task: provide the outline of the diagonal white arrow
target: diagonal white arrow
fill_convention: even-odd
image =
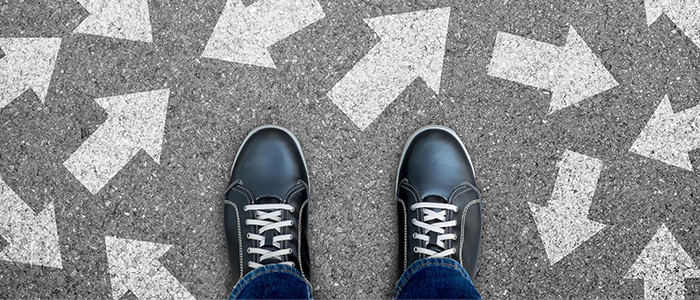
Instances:
[[[64,166],[91,192],[95,194],[113,177],[143,148],[152,158],[155,162],[159,163],[162,146],[169,94],[169,89],[159,90],[95,99],[108,113],[107,120],[64,162]]]
[[[574,104],[619,85],[604,66],[600,60],[577,33],[574,28],[570,27],[565,45],[561,47],[533,40],[502,32],[497,34],[492,58],[488,67],[488,75],[551,91],[552,95],[550,106],[550,113]]]
[[[446,38],[449,23],[450,7],[371,18],[363,20],[379,35],[380,41],[328,92],[328,96],[362,131],[366,128],[415,80],[420,77],[435,93],[439,94]]]
[[[635,262],[625,275],[626,279],[644,279],[644,298],[657,300],[666,299],[684,299],[686,290],[684,282],[686,278],[700,278],[700,271],[691,257],[685,251],[675,238],[668,228],[662,224]]]
[[[73,32],[124,39],[147,42],[152,42],[152,35],[148,4],[148,0],[78,0],[85,9],[90,13]]]
[[[556,263],[598,232],[607,226],[588,219],[589,211],[602,167],[602,161],[571,151],[567,150],[558,164],[559,171],[553,192],[547,206],[541,206],[534,203],[528,202],[551,265]]]
[[[0,38],[0,47],[5,55],[0,61],[0,110],[28,89],[32,89],[37,96],[43,103],[46,97],[50,81],[55,65],[56,58],[60,47],[61,42],[61,38]]]
[[[696,45],[700,48],[700,0],[645,0],[645,5],[647,24],[650,26],[657,20],[662,13],[667,15],[684,33]]]
[[[158,260],[162,256],[170,249],[170,245],[106,236],[105,240],[113,299],[118,300],[130,290],[140,299],[195,299],[185,288]]]
[[[317,0],[260,0],[247,7],[243,5],[242,0],[228,0],[202,55],[204,57],[271,68],[277,68],[268,51],[268,47],[326,16]]]
[[[661,161],[668,164],[692,171],[693,169],[689,156],[689,152],[700,147],[700,105],[694,107],[678,113],[674,114],[668,96],[666,95],[647,124],[633,144],[630,151],[646,157]]]
[[[58,268],[62,268],[62,260],[60,251],[53,203],[49,203],[39,214],[35,214],[31,208],[0,178],[0,235],[9,243],[0,253],[0,259],[14,262]]]

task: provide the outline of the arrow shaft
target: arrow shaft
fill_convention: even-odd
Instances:
[[[691,151],[700,147],[700,105],[694,107],[673,115],[668,124],[673,127],[672,134],[667,137],[669,146],[677,148],[681,151],[686,152]]]
[[[245,9],[247,13],[242,15],[247,20],[241,24],[247,24],[239,30],[244,30],[248,32],[247,36],[253,38],[257,38],[264,44],[260,46],[267,47],[318,20],[324,17],[324,13],[320,4],[317,0],[298,0],[294,1],[284,0],[264,0],[255,3]]]
[[[686,290],[683,278],[677,278],[673,276],[669,278],[647,278],[644,282],[644,298],[649,300],[678,299],[684,299]]]
[[[114,130],[109,130],[119,125],[110,124],[109,120],[99,128],[71,155],[64,165],[80,182],[94,194],[96,193],[130,161],[139,152],[139,147],[133,143],[130,139],[126,138],[122,131]]]
[[[18,230],[13,230],[25,225],[35,219],[35,215],[32,209],[0,178],[0,235],[10,239],[20,234]]]
[[[25,81],[21,71],[14,67],[17,63],[15,58],[14,60],[12,56],[6,55],[7,56],[0,60],[0,81],[3,85],[0,88],[0,109],[1,109],[10,103],[14,99],[21,95],[26,89],[30,88],[30,85]]]
[[[156,260],[152,260],[149,266],[139,266],[139,270],[134,269],[130,278],[125,278],[127,281],[126,286],[140,299],[161,299],[165,298],[174,299],[195,299],[171,273]],[[145,270],[148,272],[143,272]]]
[[[498,32],[492,58],[488,70],[488,75],[544,89],[551,90],[556,86],[558,69],[563,50],[559,47],[549,44],[533,40],[502,32]]]
[[[571,151],[567,151],[558,165],[559,169],[557,178],[550,202],[548,203],[550,208],[562,214],[567,214],[573,218],[587,218],[589,209],[592,203],[592,199],[594,195],[597,183],[602,169],[602,161],[598,159],[590,157]]]

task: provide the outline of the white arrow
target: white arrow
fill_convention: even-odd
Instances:
[[[0,235],[9,243],[0,253],[0,259],[14,262],[58,268],[62,268],[62,262],[59,244],[53,203],[48,203],[38,215],[0,178]]]
[[[647,124],[633,144],[630,151],[646,157],[661,161],[668,164],[692,171],[693,169],[688,152],[700,147],[700,105],[694,107],[678,113],[674,114],[668,96],[666,95]]]
[[[228,0],[202,55],[204,57],[271,68],[277,68],[268,51],[268,47],[326,16],[317,0],[260,0],[247,7],[243,5],[242,0]]]
[[[37,96],[43,103],[46,97],[50,81],[54,68],[61,41],[61,38],[0,38],[0,47],[5,55],[0,61],[0,110],[28,89],[32,89]]]
[[[148,0],[78,0],[85,9],[90,13],[74,31],[74,33],[82,33],[124,39],[147,42],[152,42],[152,35],[148,4]]]
[[[550,106],[550,113],[569,106],[595,95],[617,86],[617,82],[608,71],[600,60],[577,33],[574,28],[570,26],[565,46],[561,47],[533,40],[502,32],[497,33],[496,40],[491,61],[488,67],[488,75],[551,91],[552,95]]]
[[[195,299],[185,288],[158,260],[162,256],[170,249],[170,245],[106,236],[105,240],[113,299],[118,300],[130,290],[140,299]]]
[[[602,167],[602,161],[571,151],[567,150],[558,164],[559,171],[553,192],[547,206],[542,206],[528,202],[551,266],[556,263],[598,232],[607,226],[588,219],[589,211]]]
[[[673,235],[666,226],[662,224],[635,262],[625,275],[626,279],[644,279],[644,298],[657,300],[664,299],[684,299],[685,295],[685,287],[684,280],[687,278],[700,278],[700,271],[693,260],[676,240]]]
[[[169,94],[169,90],[166,89],[95,99],[108,113],[107,120],[64,162],[64,166],[88,189],[95,194],[125,165],[142,149],[146,151],[155,162],[159,163],[162,146]]]
[[[645,0],[645,5],[647,24],[650,26],[657,20],[662,13],[665,13],[685,34],[696,45],[700,48],[700,0]]]
[[[450,7],[363,19],[379,35],[380,41],[328,92],[328,97],[362,130],[369,126],[399,95],[407,87],[419,76],[435,93],[439,94],[446,38],[449,23]]]

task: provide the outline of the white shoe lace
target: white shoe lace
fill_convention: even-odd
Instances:
[[[422,209],[424,222],[413,217],[412,224],[421,228],[425,229],[427,234],[420,234],[415,231],[412,235],[414,239],[430,242],[430,237],[429,235],[431,231],[439,234],[437,237],[436,245],[445,250],[438,252],[433,250],[421,247],[414,247],[413,252],[420,254],[424,254],[431,258],[434,257],[445,257],[456,253],[455,247],[445,249],[445,240],[456,240],[456,235],[452,233],[446,233],[446,228],[456,226],[457,222],[454,220],[447,221],[447,209],[458,213],[458,207],[452,204],[431,202],[419,202],[410,206],[411,210]],[[430,223],[425,222],[437,220],[437,221]],[[438,209],[437,211],[432,209]]]
[[[292,254],[292,248],[280,249],[282,241],[289,241],[293,239],[293,234],[275,235],[272,240],[272,245],[265,245],[265,236],[260,235],[269,230],[277,230],[278,234],[282,232],[282,228],[292,226],[293,220],[282,220],[282,216],[283,210],[294,212],[294,206],[287,204],[249,204],[244,206],[244,211],[255,211],[255,219],[247,219],[245,224],[258,226],[258,234],[249,233],[245,236],[251,240],[256,240],[260,242],[259,246],[273,246],[279,249],[273,251],[261,248],[250,247],[246,250],[250,254],[260,254],[259,262],[251,261],[248,264],[249,267],[255,269],[264,265],[260,263],[264,260],[272,258],[279,259],[282,264],[288,265],[294,267],[294,262],[284,260],[282,256]]]

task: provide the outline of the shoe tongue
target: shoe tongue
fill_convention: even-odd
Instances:
[[[274,196],[269,196],[265,197],[261,197],[257,199],[255,203],[258,204],[278,204],[283,203],[283,200],[278,197]]]
[[[436,242],[437,240],[438,233],[430,231],[429,236],[431,240],[427,245],[426,248],[434,251],[441,252],[445,249],[432,242]],[[448,203],[446,199],[440,196],[429,196],[424,197],[423,202],[444,203]],[[443,222],[439,220],[431,220],[426,223],[433,224],[431,223]],[[432,208],[432,210],[437,212],[443,209]],[[425,209],[430,209],[428,208],[422,208]]]

